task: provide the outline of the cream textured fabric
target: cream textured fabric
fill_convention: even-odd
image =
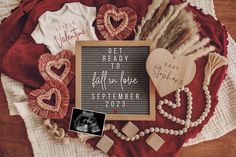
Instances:
[[[26,102],[22,102],[24,103],[15,103],[16,108],[23,119],[25,123],[27,129],[28,137],[32,145],[34,157],[96,157],[105,157],[105,155],[99,151],[93,151],[93,149],[88,147],[80,142],[78,139],[74,139],[70,141],[70,145],[65,146],[48,134],[46,128],[42,124],[42,120],[36,115],[30,111],[28,107]]]
[[[27,102],[21,102],[27,98],[23,90],[23,86],[21,83],[17,82],[2,74],[1,79],[7,98],[9,109],[11,115],[15,115],[19,114],[23,119],[26,125],[29,139],[32,144],[33,151],[35,156],[38,157],[56,156],[59,157],[66,156],[71,157],[78,156],[95,156],[96,153],[89,150],[82,145],[75,139],[70,146],[62,146],[55,140],[48,135],[44,127],[42,126],[40,118],[39,118],[28,110]],[[214,115],[209,122],[198,135],[196,138],[190,140],[186,145],[190,145],[195,144],[200,142],[217,138],[229,132],[236,128],[236,86],[236,44],[234,40],[229,36],[228,40],[229,40],[228,52],[229,63],[228,75],[222,85],[218,95],[219,97],[219,103],[217,106],[216,111]],[[213,15],[215,18],[214,6],[212,0],[188,0],[192,5],[196,5],[200,8],[202,8],[205,13]],[[17,3],[17,0],[0,0],[0,20],[5,16],[9,15],[9,10],[15,7]]]
[[[2,19],[8,16],[9,16],[10,11],[18,6],[20,2],[20,0],[0,0],[0,21],[2,21]]]

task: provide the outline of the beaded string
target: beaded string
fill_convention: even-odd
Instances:
[[[70,141],[70,139],[68,135],[66,134],[65,133],[64,129],[62,128],[58,128],[58,126],[55,122],[51,122],[50,119],[46,119],[45,121],[44,119],[43,125],[45,125],[48,130],[48,132],[49,134],[54,135],[55,139],[60,140],[58,141],[62,141],[63,145],[69,145]]]
[[[147,135],[152,132],[171,135],[180,136],[187,132],[189,128],[198,126],[199,125],[204,121],[210,111],[211,105],[211,97],[210,93],[208,89],[208,86],[204,85],[203,88],[206,98],[206,106],[204,111],[200,117],[200,118],[194,121],[191,121],[192,109],[193,109],[192,104],[192,100],[193,100],[191,91],[187,87],[183,87],[177,90],[175,94],[176,99],[176,103],[173,103],[173,102],[166,99],[162,100],[160,100],[157,106],[157,109],[162,116],[176,123],[184,126],[182,130],[167,129],[159,127],[151,127],[139,132],[139,133],[130,138],[120,132],[115,126],[115,125],[110,124],[106,124],[105,126],[105,130],[112,130],[114,134],[122,140],[129,141],[133,141],[141,139],[139,138],[145,136],[145,134]],[[164,111],[162,108],[163,105],[167,105],[173,108],[173,109],[181,106],[180,99],[180,92],[184,92],[187,94],[187,98],[188,102],[186,120],[181,119],[174,116]]]

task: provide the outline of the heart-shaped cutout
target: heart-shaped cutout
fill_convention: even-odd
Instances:
[[[121,23],[125,20],[121,19],[113,19],[113,16],[111,16],[110,19],[110,21],[113,27],[116,28],[121,25]]]
[[[102,36],[107,40],[120,40],[125,39],[130,36],[130,35],[135,28],[137,23],[137,16],[136,12],[132,9],[128,7],[117,8],[117,7],[111,4],[105,4],[100,8],[98,12],[96,21],[97,25],[97,27]]]
[[[41,55],[39,60],[38,67],[40,72],[42,76],[46,81],[54,79],[60,81],[60,82],[66,84],[67,86],[74,77],[75,71],[75,59],[73,53],[70,51],[65,50],[55,55],[49,54],[45,54]]]
[[[57,79],[55,80],[63,81],[68,75],[70,71],[69,69],[71,69],[71,65],[70,60],[62,58],[64,59],[60,59],[56,61],[48,61],[50,62],[46,63],[46,67],[47,73],[52,79]],[[64,68],[61,67],[65,66],[64,67]],[[59,70],[61,69],[62,71]]]
[[[56,94],[55,93],[51,93],[53,94],[49,97],[49,96],[44,99],[40,100],[43,102],[41,103],[47,104],[51,106],[56,106],[57,104],[56,100],[58,99]]]
[[[28,99],[28,104],[31,110],[38,115],[43,118],[54,119],[60,119],[64,118],[67,112],[69,104],[69,92],[66,86],[58,81],[54,80],[50,80],[52,81],[49,81],[45,84],[39,89],[33,90],[35,91],[30,92]],[[53,95],[55,95],[55,100],[53,100]],[[52,101],[54,101],[54,104],[51,104]]]
[[[47,91],[47,92],[40,95],[36,98],[36,102],[39,103],[37,104],[43,108],[46,108],[51,111],[57,112],[59,110],[61,102],[60,92],[59,90],[55,88],[52,88]],[[52,96],[56,95],[55,96],[55,97]]]
[[[52,71],[57,75],[60,76],[62,75],[65,69],[66,65],[64,64],[58,65],[58,64],[55,66],[53,66],[49,69]]]
[[[190,58],[186,56],[173,56],[168,50],[160,48],[153,50],[149,56],[148,57],[146,63],[146,68],[149,75],[159,94],[162,97],[173,92],[174,91],[189,84],[193,79],[195,75],[196,71],[196,65],[194,61]]]
[[[104,23],[105,27],[108,31],[109,35],[114,38],[114,37],[120,33],[126,28],[128,24],[128,19],[129,21],[127,14],[125,12],[121,12],[117,13],[116,11],[112,10],[108,10],[107,13],[106,11],[104,16],[106,20],[107,18],[107,24],[106,22]],[[113,26],[111,19],[112,19],[117,22],[122,21],[119,26],[114,27],[115,24],[117,24],[116,22]]]

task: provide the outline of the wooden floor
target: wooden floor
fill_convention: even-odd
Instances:
[[[27,136],[24,124],[22,120],[18,117],[9,117],[8,110],[6,106],[6,101],[0,102],[0,157],[32,157],[32,150],[29,142]],[[180,153],[180,157],[236,157],[236,130],[218,139],[185,148],[182,149]],[[214,0],[217,15],[221,22],[225,24],[230,34],[236,39],[236,0]],[[2,87],[0,84],[0,100],[5,97],[2,91]]]

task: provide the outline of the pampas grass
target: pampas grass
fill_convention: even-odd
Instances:
[[[153,16],[155,12],[160,6],[163,1],[164,0],[153,0],[152,4],[150,5],[149,5],[147,14],[146,15],[144,19],[143,17],[143,19],[140,26],[139,25],[138,30],[135,36],[135,40],[142,40],[142,37],[140,35],[141,33],[146,32],[145,29],[147,30],[150,26],[151,19]]]
[[[168,47],[171,43],[173,43],[174,40],[176,40],[176,36],[180,35],[180,33],[181,33],[183,29],[183,25],[182,25],[183,23],[181,18],[176,18],[174,21],[169,24],[165,32],[157,42],[156,46],[159,48],[164,48]],[[175,39],[174,37],[175,35]]]
[[[203,47],[204,47],[209,44],[210,40],[209,38],[203,38],[203,39],[198,41],[194,43],[192,43],[194,44],[190,46],[184,53],[184,55],[186,55],[190,54],[190,53],[195,51]]]
[[[176,40],[182,36],[182,37],[181,43],[183,43],[188,39],[190,38],[193,32],[197,32],[198,30],[197,24],[194,22],[192,14],[184,10],[182,10],[175,20],[173,20],[168,26],[163,36],[158,40],[157,45],[159,47],[166,48],[171,46],[172,45],[181,45],[179,44],[174,44],[174,42],[179,42]],[[191,31],[189,30],[187,34],[185,34],[185,37],[183,37],[182,34],[187,32],[183,30],[189,29],[187,28],[191,29]],[[175,50],[174,48],[173,51]],[[176,46],[175,48],[177,48]]]
[[[178,47],[182,44],[188,39],[189,39],[189,36],[190,38],[192,32],[191,28],[187,28],[185,29],[181,32],[179,37],[177,38],[176,39],[169,47],[166,48],[171,52],[172,52]]]
[[[174,6],[174,10],[170,17],[166,16],[168,18],[163,18],[162,21],[162,23],[160,22],[153,31],[149,33],[149,35],[147,39],[150,40],[154,40],[158,41],[163,34],[165,33],[165,31],[170,23],[177,17],[181,10],[185,8],[187,5],[187,3],[181,3],[183,4],[176,5]]]
[[[157,24],[161,19],[162,18],[167,7],[169,3],[169,0],[164,0],[161,4],[158,10],[157,9],[153,16],[153,19],[151,23],[151,29],[154,29]]]
[[[174,55],[178,55],[186,53],[184,52],[187,51],[187,49],[188,49],[193,45],[195,45],[193,44],[200,40],[200,35],[197,33],[195,33],[191,35],[190,39],[186,41],[176,49],[174,50],[172,54]]]
[[[197,59],[202,57],[205,56],[211,52],[215,51],[215,47],[211,45],[207,47],[203,47],[193,52],[188,55],[186,56],[188,56],[194,60],[198,60]]]
[[[165,1],[161,1],[163,2],[161,3],[159,8],[155,10],[152,10],[153,8],[149,9],[152,11],[150,11],[151,13],[146,16],[144,22],[142,27],[141,25],[140,31],[141,29],[141,33],[137,33],[139,34],[137,35],[140,40],[146,40],[148,36],[150,31],[154,30],[155,27],[163,15],[169,2],[169,0],[163,0]],[[152,14],[152,15],[150,18],[149,16]],[[157,2],[158,1],[154,2],[157,3]],[[154,11],[154,13],[152,12]]]
[[[141,25],[138,28],[135,38],[135,40],[149,40],[153,41],[157,48],[165,48],[169,50],[173,55],[187,55],[194,59],[197,59],[208,54],[209,53],[215,50],[214,46],[209,45],[210,39],[208,38],[201,39],[199,32],[198,24],[194,21],[194,17],[192,13],[188,12],[184,9],[187,5],[187,3],[182,3],[178,5],[171,5],[167,9],[169,0],[154,0],[151,6],[149,6],[147,15],[142,21]]]

